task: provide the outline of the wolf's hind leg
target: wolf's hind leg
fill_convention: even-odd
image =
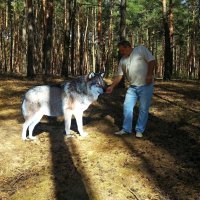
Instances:
[[[33,132],[34,128],[36,125],[37,124],[38,124],[43,116],[42,114],[38,113],[34,116],[34,121],[30,124],[29,129],[29,139],[35,140],[36,138],[37,137],[33,136]]]
[[[83,131],[83,112],[75,112],[74,115],[75,116],[78,128],[78,130],[80,134],[82,137],[86,137],[88,134],[87,133]]]
[[[29,117],[28,120],[27,118],[23,125],[22,136],[22,140],[26,140],[27,138],[26,137],[26,133],[28,128],[34,120],[33,117]]]

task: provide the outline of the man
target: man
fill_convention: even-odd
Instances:
[[[156,63],[155,59],[151,53],[148,49],[141,45],[134,48],[133,49],[128,41],[121,41],[118,45],[119,51],[122,57],[119,63],[118,70],[115,76],[112,84],[107,88],[106,93],[112,93],[113,89],[118,85],[124,75],[126,77],[130,84],[126,94],[123,108],[124,112],[124,117],[122,130],[114,133],[118,135],[128,134],[132,133],[133,109],[138,99],[139,103],[139,114],[137,122],[135,129],[136,133],[136,137],[141,138],[145,130],[148,118],[148,114],[154,86],[153,85],[153,75],[154,67]]]

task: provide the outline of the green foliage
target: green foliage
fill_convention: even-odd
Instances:
[[[24,8],[24,4],[26,3],[22,0],[13,0],[12,5],[14,12],[19,13],[17,14],[22,15]]]

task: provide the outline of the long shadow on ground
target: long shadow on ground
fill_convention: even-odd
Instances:
[[[177,188],[181,185],[185,187],[189,190],[198,191],[200,188],[200,145],[198,137],[198,130],[196,127],[192,127],[193,132],[192,133],[181,128],[186,124],[180,123],[167,122],[153,115],[150,115],[149,120],[149,127],[147,130],[147,134],[146,139],[152,142],[158,148],[163,149],[169,153],[174,159],[174,161],[169,169],[162,168],[165,173],[161,175],[157,175],[155,170],[151,170],[154,168],[149,168],[149,172],[155,177],[160,188],[168,194],[170,194],[172,199],[182,199],[181,196],[188,195],[186,191],[178,191]],[[179,171],[176,171],[178,167]]]
[[[141,149],[135,149],[134,144],[130,138],[122,137],[125,145],[132,151],[135,156],[140,157],[144,164],[144,167],[148,173],[151,177],[157,187],[161,189],[166,196],[173,200],[180,199],[188,199],[188,197],[192,197],[194,199],[198,199],[198,192],[200,188],[200,148],[199,131],[198,127],[192,126],[189,124],[187,124],[187,119],[181,121],[177,123],[173,122],[173,120],[164,120],[154,115],[150,115],[148,125],[145,136],[142,140],[148,140],[155,145],[157,149],[163,150],[169,154],[174,160],[170,167],[166,169],[165,164],[166,160],[162,162],[162,157],[152,157],[152,159],[146,158],[145,154],[152,153],[150,152],[145,152]],[[108,114],[112,116],[118,125],[122,119],[122,105],[120,101],[123,97],[116,93],[115,99],[113,96],[104,96],[99,100],[102,106],[106,116]],[[189,131],[182,129],[183,125],[189,127]],[[159,165],[156,165],[155,159],[160,159]],[[134,120],[134,125],[136,121],[137,112],[137,108],[136,110]],[[182,113],[186,112],[183,108]],[[182,191],[181,188],[185,188]],[[194,118],[196,115],[196,111],[195,113]],[[163,105],[166,103],[164,101]],[[120,94],[123,95],[123,92]],[[154,103],[156,104],[156,100]]]
[[[34,135],[38,135],[43,132],[45,131],[49,133],[50,141],[50,147],[52,162],[52,171],[54,183],[54,189],[55,199],[58,200],[89,200],[89,196],[88,195],[84,184],[81,176],[74,165],[71,154],[66,142],[65,141],[65,136],[63,133],[64,128],[63,123],[56,123],[56,125],[53,123],[54,119],[50,118],[49,119],[50,123],[39,123],[36,127],[34,133]],[[70,142],[70,139],[68,139],[68,142]]]
[[[89,199],[88,195],[81,177],[73,163],[69,150],[64,140],[64,135],[61,133],[56,133],[56,130],[51,132],[50,133],[51,148],[52,160],[52,170],[54,178],[54,183],[56,199],[59,200],[81,200],[79,199],[87,200]]]

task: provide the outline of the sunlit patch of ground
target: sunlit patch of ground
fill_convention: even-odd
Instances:
[[[41,122],[35,129],[35,133],[38,137],[38,141],[21,141],[21,128],[23,121],[21,114],[21,104],[22,96],[27,89],[35,85],[41,84],[42,80],[29,81],[12,78],[7,79],[0,77],[0,131],[1,135],[0,156],[0,199],[39,199],[44,200],[63,199],[117,200],[133,199],[140,200],[171,200],[175,199],[186,200],[198,200],[200,187],[200,139],[199,135],[200,121],[200,84],[194,81],[186,82],[175,81],[169,82],[157,82],[151,107],[147,129],[142,139],[136,139],[134,134],[127,136],[115,136],[113,133],[120,128],[122,121],[122,108],[125,91],[124,89],[116,89],[112,95],[104,94],[85,112],[84,121],[84,128],[90,135],[86,138],[81,138],[76,132],[76,125],[73,119],[72,126],[73,132],[75,137],[68,139],[63,136],[64,125],[61,118],[57,119],[43,118]],[[64,81],[59,79],[50,79],[51,83],[58,83]],[[136,107],[133,125],[135,125],[138,111]]]

